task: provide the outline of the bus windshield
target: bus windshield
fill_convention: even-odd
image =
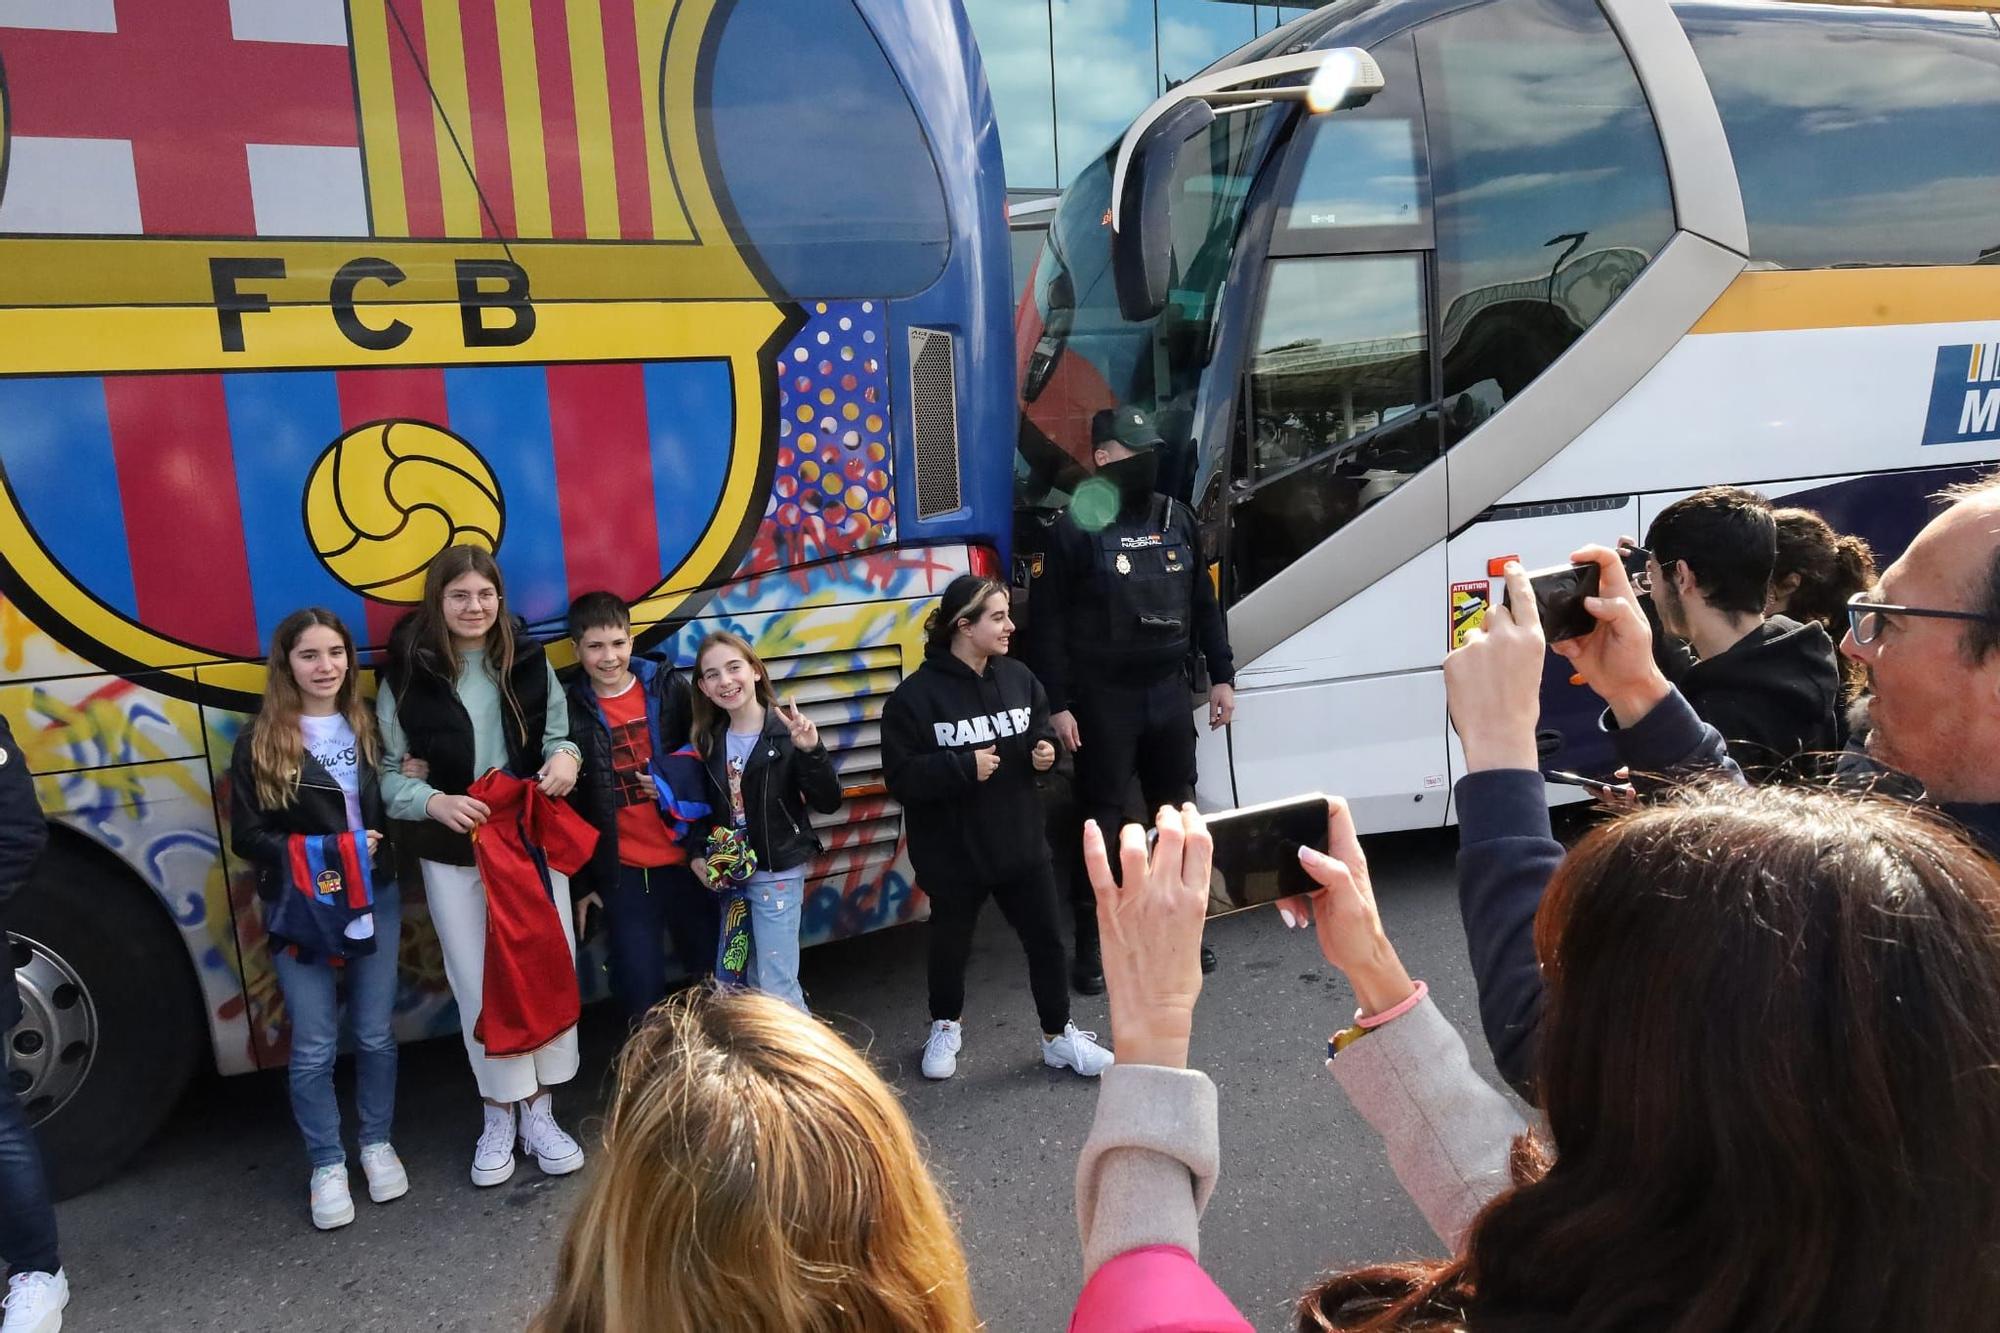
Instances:
[[[1048,233],[1017,326],[1023,411],[1016,475],[1017,503],[1036,508],[1060,508],[1089,463],[1092,418],[1107,407],[1136,406],[1153,414],[1166,442],[1161,462],[1160,489],[1187,501],[1194,494],[1201,442],[1194,438],[1203,373],[1209,362],[1213,321],[1249,189],[1274,121],[1268,108],[1223,115],[1180,151],[1172,193],[1173,276],[1166,306],[1151,321],[1127,322],[1120,313],[1111,271],[1110,187],[1116,145],[1069,186]]]

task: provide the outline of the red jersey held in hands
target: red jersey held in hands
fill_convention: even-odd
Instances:
[[[586,863],[598,838],[597,830],[562,801],[548,798],[534,782],[494,770],[472,784],[466,793],[490,807],[491,817],[472,834],[475,863],[486,893],[487,923],[482,1009],[473,1034],[491,1058],[531,1054],[575,1025],[580,1016],[580,993],[572,950],[553,893],[550,872],[572,875]]]

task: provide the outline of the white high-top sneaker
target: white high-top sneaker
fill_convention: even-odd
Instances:
[[[1059,1068],[1068,1068],[1086,1077],[1096,1077],[1115,1062],[1112,1052],[1097,1043],[1096,1033],[1079,1030],[1073,1022],[1066,1024],[1062,1033],[1055,1037],[1042,1039],[1042,1053],[1045,1064]]]
[[[583,1166],[585,1157],[583,1148],[554,1121],[552,1106],[552,1094],[546,1093],[521,1105],[520,1140],[523,1147],[534,1156],[540,1169],[547,1175],[560,1175],[574,1172]]]
[[[62,1325],[62,1313],[69,1301],[69,1288],[64,1271],[52,1273],[36,1271],[15,1274],[8,1282],[6,1295],[0,1302],[0,1333],[58,1333]]]
[[[962,1046],[962,1026],[960,1022],[949,1020],[933,1020],[923,1052],[921,1070],[925,1078],[936,1080],[948,1079],[955,1073],[957,1056]]]
[[[513,1148],[516,1130],[516,1117],[513,1107],[498,1107],[484,1104],[484,1127],[476,1145],[471,1177],[475,1186],[486,1187],[498,1185],[509,1179],[516,1167]]]

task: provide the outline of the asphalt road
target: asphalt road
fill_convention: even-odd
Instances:
[[[546,1180],[525,1160],[509,1185],[477,1191],[465,1175],[480,1115],[459,1042],[451,1038],[404,1049],[396,1141],[413,1180],[410,1195],[386,1207],[370,1205],[356,1165],[357,1221],[334,1234],[313,1231],[306,1216],[306,1170],[279,1072],[200,1083],[157,1139],[116,1182],[59,1207],[64,1254],[74,1293],[66,1328],[78,1330],[519,1330],[546,1293],[566,1220],[588,1174]],[[1379,1143],[1322,1068],[1325,1035],[1351,1016],[1352,998],[1304,932],[1287,932],[1268,908],[1217,921],[1210,930],[1222,967],[1204,986],[1193,1058],[1221,1087],[1223,1174],[1203,1226],[1203,1261],[1259,1330],[1286,1330],[1291,1299],[1321,1268],[1436,1253],[1436,1242],[1387,1169]],[[803,978],[816,1008],[861,1044],[901,1092],[960,1219],[978,1310],[995,1333],[1063,1329],[1080,1280],[1071,1188],[1076,1157],[1094,1111],[1092,1084],[1041,1065],[1020,948],[994,911],[983,922],[968,981],[965,1048],[955,1080],[931,1084],[916,1069],[925,1025],[923,925],[807,951]],[[1476,1034],[1476,1007],[1451,880],[1454,833],[1376,839],[1369,847],[1384,918],[1410,968],[1464,1033]],[[563,1123],[594,1135],[617,1020],[602,1005],[585,1015],[583,1075],[557,1098]],[[1078,1025],[1109,1033],[1102,997],[1075,1002]],[[1473,1034],[1474,1057],[1490,1076],[1490,1062]]]

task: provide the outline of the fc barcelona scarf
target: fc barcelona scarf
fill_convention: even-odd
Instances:
[[[267,931],[275,944],[294,949],[303,961],[337,961],[372,954],[375,950],[372,872],[364,835],[352,831],[330,835],[292,835],[287,838],[287,883],[267,911]]]
[[[722,922],[716,969],[717,980],[726,985],[743,985],[753,942],[749,921],[748,882],[758,866],[756,855],[743,831],[725,824],[711,829],[705,851],[709,887],[722,896]]]

